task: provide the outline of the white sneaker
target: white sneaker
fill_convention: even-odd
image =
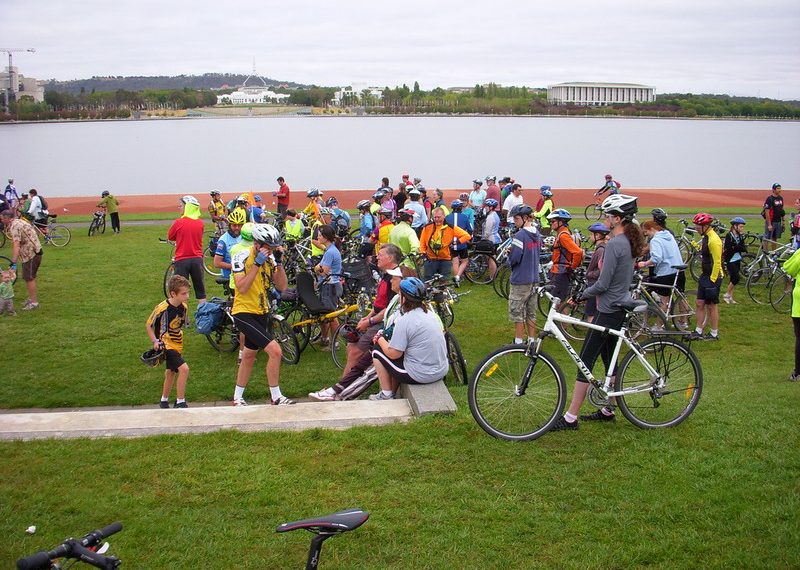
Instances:
[[[296,402],[284,396],[279,397],[281,398],[271,400],[272,405],[292,405],[296,403]]]
[[[390,400],[394,399],[394,396],[388,396],[384,395],[383,391],[381,391],[376,394],[370,395],[368,399],[372,401],[379,401]]]
[[[731,297],[729,295],[725,294],[723,297],[723,299],[726,304],[730,304],[734,302],[733,301]]]
[[[242,406],[246,406],[248,405],[246,401],[242,398],[238,399],[234,399],[233,402],[233,406],[238,407]]]
[[[336,393],[332,388],[326,388],[316,392],[312,392],[307,395],[313,400],[320,401],[334,401]]]

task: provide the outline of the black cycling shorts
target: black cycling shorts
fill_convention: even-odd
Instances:
[[[180,275],[190,279],[195,292],[196,299],[206,299],[206,294],[204,284],[204,271],[202,258],[189,258],[185,259],[174,261],[174,271],[175,275]]]
[[[274,340],[270,333],[268,326],[270,317],[266,314],[239,313],[231,315],[237,328],[244,336],[245,341],[244,346],[251,350],[263,350],[268,344]]]

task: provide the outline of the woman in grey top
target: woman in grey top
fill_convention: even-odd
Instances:
[[[630,299],[629,289],[634,274],[634,260],[641,255],[645,242],[642,232],[633,219],[638,208],[636,197],[618,194],[607,197],[601,205],[611,232],[605,250],[601,272],[597,282],[584,291],[583,299],[596,295],[598,314],[593,323],[614,330],[619,330],[624,322],[625,312],[617,305]],[[579,355],[588,369],[592,369],[599,354],[602,358],[607,370],[612,372],[615,365],[611,360],[617,337],[593,330],[589,330]],[[572,398],[568,412],[554,424],[552,430],[578,429],[578,413],[590,386],[579,370]],[[591,414],[579,416],[583,420],[611,421],[615,419],[611,408],[604,408]]]

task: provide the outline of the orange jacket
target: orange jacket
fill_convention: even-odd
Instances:
[[[562,226],[557,233],[553,249],[552,259],[553,263],[551,272],[556,274],[565,273],[580,266],[583,260],[584,252],[574,241],[567,226]]]
[[[429,259],[446,260],[451,260],[450,247],[456,239],[459,243],[467,243],[471,238],[469,233],[459,227],[453,227],[445,223],[437,227],[434,223],[430,223],[423,227],[420,237],[420,253],[424,255]]]

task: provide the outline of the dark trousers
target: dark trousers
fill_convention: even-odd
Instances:
[[[606,368],[606,372],[613,374],[615,365],[611,360],[617,340],[616,336],[593,330],[588,331],[579,356],[589,370],[593,370],[597,357],[601,356]],[[611,313],[598,313],[597,317],[593,320],[593,324],[615,330],[619,330],[624,322],[625,314],[624,310]],[[576,380],[580,382],[589,382],[579,369]]]
[[[795,374],[800,374],[800,317],[792,317],[793,324],[794,328],[795,340],[795,366],[794,370]]]
[[[337,394],[342,392],[345,388],[362,375],[366,369],[373,365],[373,359],[371,350],[367,350],[344,376],[332,387]]]
[[[111,221],[112,229],[117,234],[120,230],[120,226],[119,213],[117,212],[112,212],[114,213],[110,213],[110,217]]]

